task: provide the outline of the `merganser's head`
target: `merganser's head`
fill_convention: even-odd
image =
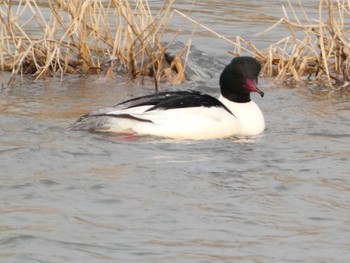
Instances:
[[[220,86],[222,95],[229,100],[236,102],[250,102],[250,93],[255,92],[259,93],[263,97],[265,93],[257,88],[258,78],[259,73],[261,69],[260,63],[254,58],[246,56],[238,57],[233,59],[230,64],[226,66],[222,73],[220,77]]]

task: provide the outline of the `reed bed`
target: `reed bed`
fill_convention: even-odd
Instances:
[[[176,11],[189,20],[212,33],[213,35],[226,41],[233,45],[234,50],[228,52],[236,56],[240,56],[247,53],[255,57],[262,65],[261,75],[272,78],[275,82],[283,82],[294,83],[303,81],[319,85],[324,87],[339,88],[348,88],[350,80],[350,44],[349,39],[350,25],[350,0],[320,0],[318,8],[318,19],[311,19],[303,6],[301,0],[294,1],[294,4],[288,0],[288,7],[281,6],[284,16],[280,20],[260,34],[267,34],[277,27],[282,26],[287,28],[290,34],[286,37],[272,44],[265,49],[260,50],[252,43],[238,36],[235,40],[231,40],[181,13]]]
[[[173,16],[172,5],[175,0],[166,0],[161,8],[156,14],[152,13],[147,1],[141,0],[136,0],[132,3],[127,0],[111,0],[107,1],[95,0],[86,1],[70,0],[41,1],[39,7],[36,0],[22,0],[18,1],[1,1],[0,6],[0,70],[5,71],[11,71],[14,77],[19,74],[30,74],[36,79],[51,76],[63,75],[67,73],[99,74],[104,73],[108,76],[114,77],[117,70],[123,71],[128,79],[133,79],[139,77],[152,76],[157,84],[162,77],[173,83],[178,83],[185,80],[184,69],[186,63],[178,58],[188,51],[190,42],[171,61],[167,61],[166,51],[177,36],[178,32],[173,33],[174,39],[167,44],[163,44],[162,39]],[[43,14],[44,6],[49,13]],[[35,32],[31,32],[30,28],[35,28]]]
[[[15,5],[12,1],[2,1],[0,7],[0,70],[12,71],[14,77],[19,74],[30,74],[36,78],[58,75],[62,76],[67,73],[102,74],[115,78],[116,71],[120,70],[124,72],[127,78],[132,79],[139,77],[150,76],[154,78],[156,86],[162,78],[174,83],[185,82],[185,68],[191,41],[191,37],[183,50],[172,56],[167,53],[168,48],[175,40],[181,29],[172,32],[174,39],[166,44],[162,42],[174,15],[179,15],[188,21],[209,31],[215,36],[231,43],[235,49],[229,52],[236,56],[249,53],[262,63],[262,75],[273,79],[278,82],[296,82],[305,81],[331,87],[348,87],[350,82],[350,51],[349,34],[350,10],[350,0],[320,0],[318,7],[318,19],[313,18],[305,11],[301,0],[288,1],[288,7],[282,7],[283,17],[275,24],[261,34],[267,34],[277,27],[282,26],[288,29],[291,34],[260,51],[251,43],[238,36],[232,40],[199,23],[186,14],[172,8],[174,0],[165,0],[161,9],[154,15],[146,0],[135,0],[131,3],[127,0],[91,0],[87,1],[69,0],[58,0],[45,2],[50,14],[43,14],[36,0],[18,0]],[[42,33],[30,33],[26,29],[34,27]]]
[[[284,82],[288,81],[297,82],[303,81],[310,82],[323,86],[342,88],[346,88],[349,86],[350,74],[350,45],[349,41],[350,5],[350,0],[320,0],[318,8],[318,19],[311,19],[309,14],[305,10],[301,1],[298,0],[294,5],[289,1],[288,7],[282,7],[284,15],[276,24],[269,28],[264,33],[268,33],[278,26],[283,26],[288,28],[290,35],[273,44],[264,50],[258,50],[249,43],[246,44],[251,52],[253,52],[257,58],[263,65],[262,74],[269,77],[273,77],[276,81],[280,81]]]

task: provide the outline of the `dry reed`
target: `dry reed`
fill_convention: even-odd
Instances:
[[[262,72],[264,76],[273,77],[277,81],[291,81],[296,82],[303,81],[312,82],[324,86],[342,88],[349,86],[350,74],[350,54],[349,31],[344,21],[349,21],[350,15],[350,0],[320,0],[318,8],[318,20],[312,20],[305,10],[300,0],[294,6],[289,0],[289,15],[285,7],[283,7],[284,17],[279,20],[276,24],[265,31],[265,33],[280,25],[287,26],[290,32],[289,36],[273,44],[266,49],[261,51],[253,50],[258,60],[263,64],[263,68]],[[297,16],[302,13],[302,17]]]
[[[289,13],[292,13],[291,18],[284,6],[282,6],[284,16],[275,24],[260,34],[268,33],[278,26],[287,27],[290,32],[290,35],[272,44],[267,48],[263,50],[259,50],[254,44],[237,36],[235,40],[231,40],[185,15],[178,11],[175,11],[185,17],[190,21],[210,32],[215,36],[228,42],[234,46],[234,50],[228,52],[238,57],[247,53],[257,58],[263,66],[261,74],[266,77],[270,77],[277,82],[297,82],[304,81],[315,83],[319,85],[335,88],[347,88],[350,84],[350,52],[349,31],[346,26],[346,21],[349,22],[350,16],[350,0],[320,0],[318,10],[319,16],[317,20],[312,20],[304,8],[301,0],[298,0],[294,5],[288,0]],[[302,17],[297,16],[302,13]]]
[[[12,71],[14,77],[19,74],[30,74],[36,78],[59,75],[62,77],[65,73],[99,74],[104,71],[108,76],[115,77],[115,68],[122,68],[128,78],[135,78],[139,76],[154,76],[156,85],[164,75],[170,82],[177,83],[184,81],[184,64],[179,57],[187,50],[182,50],[168,66],[165,56],[169,46],[161,42],[173,15],[172,6],[174,0],[166,0],[157,14],[153,14],[146,0],[135,0],[132,4],[127,0],[111,0],[107,1],[95,0],[86,1],[68,0],[62,0],[48,1],[38,6],[37,1],[31,0],[18,0],[15,5],[13,1],[1,1],[0,6],[0,67],[2,71]],[[43,14],[43,6],[48,8],[49,14]],[[169,68],[176,68],[175,76],[173,71],[169,74]],[[35,28],[36,33],[30,33],[30,28]],[[185,49],[189,50],[189,44]]]
[[[47,1],[50,18],[46,20],[35,0],[19,0],[14,9],[13,1],[3,1],[0,7],[0,70],[12,71],[14,77],[18,74],[31,74],[36,78],[73,73],[98,74],[104,72],[112,78],[115,74],[115,68],[122,68],[128,77],[132,79],[141,76],[154,76],[156,87],[162,76],[175,84],[185,80],[186,60],[180,60],[184,53],[188,53],[191,43],[190,39],[184,49],[179,52],[172,61],[167,61],[166,51],[176,38],[181,28],[174,33],[174,38],[168,45],[164,45],[162,40],[174,15],[179,15],[212,33],[217,37],[229,42],[235,46],[231,53],[237,56],[247,53],[256,57],[263,64],[262,75],[273,78],[277,81],[311,81],[331,87],[348,87],[350,80],[350,53],[349,32],[346,28],[346,21],[349,21],[350,11],[350,0],[320,0],[318,9],[319,15],[318,20],[312,20],[305,10],[300,0],[293,4],[288,0],[289,13],[283,6],[284,17],[263,33],[269,32],[278,26],[286,26],[291,34],[263,50],[257,49],[253,44],[237,36],[234,41],[219,34],[177,10],[172,9],[173,0],[166,0],[156,15],[152,13],[147,0],[135,0],[132,6],[128,0],[92,0],[88,1],[64,0]],[[43,34],[40,36],[34,35],[25,30],[29,26],[35,26]],[[24,19],[23,14],[30,12],[30,16]],[[296,14],[302,14],[301,18]]]

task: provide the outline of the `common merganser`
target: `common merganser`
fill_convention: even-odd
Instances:
[[[151,135],[177,139],[206,139],[253,136],[262,133],[265,127],[265,123],[263,115],[256,103],[251,100],[250,93],[257,92],[263,97],[264,93],[257,88],[258,76],[261,69],[260,63],[252,57],[236,57],[224,69],[220,77],[220,83],[221,95],[217,98],[194,90],[163,92],[131,99],[120,103],[111,108],[102,109],[82,116],[70,127],[74,130],[84,130],[102,132],[113,132],[121,134]]]

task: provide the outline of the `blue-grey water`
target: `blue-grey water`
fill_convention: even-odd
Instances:
[[[82,114],[97,109],[113,105],[124,99],[153,92],[154,88],[151,84],[124,84],[115,80],[94,76],[65,76],[62,82],[55,78],[33,82],[27,78],[17,79],[13,88],[1,91],[0,101],[0,262],[163,262],[233,262],[306,263],[350,262],[350,130],[350,92],[331,94],[315,87],[301,85],[297,89],[279,86],[266,79],[260,79],[259,84],[266,94],[264,98],[253,97],[264,113],[267,125],[266,132],[257,138],[242,140],[226,139],[202,141],[178,141],[149,137],[127,139],[111,135],[69,131],[66,127]],[[267,45],[285,31],[259,37],[254,35],[270,25],[282,15],[280,1],[222,1],[218,3],[201,1],[194,7],[193,16],[229,38],[238,35],[250,38],[262,46]],[[218,69],[230,60],[227,50],[233,49],[228,43],[209,35],[200,34],[194,40],[194,48],[203,52],[193,52],[190,62],[207,73],[202,80],[176,86],[161,85],[161,90],[193,88],[218,95]],[[189,1],[178,1],[179,8],[190,7]],[[6,83],[10,74],[0,73],[1,83]],[[318,4],[310,0],[309,9],[313,13]],[[149,1],[151,5],[159,6],[159,1]]]

